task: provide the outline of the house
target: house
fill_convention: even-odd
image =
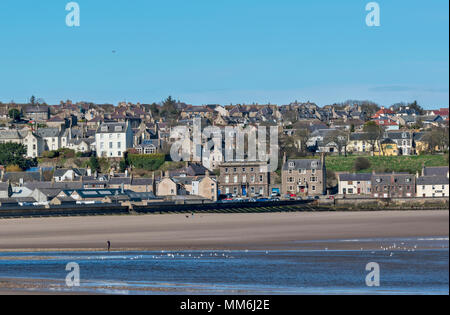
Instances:
[[[35,134],[43,139],[44,143],[44,151],[55,151],[60,149],[61,147],[61,132],[59,128],[40,128],[36,130]]]
[[[215,179],[211,178],[209,172],[207,172],[204,177],[196,179],[192,181],[192,195],[196,195],[213,201],[217,201],[218,195],[217,186],[217,182]]]
[[[219,168],[220,170],[220,174],[218,182],[219,188],[218,194],[226,195],[231,194],[237,197],[251,197],[262,196],[266,197],[270,196],[269,188],[270,180],[267,163],[261,162],[253,162],[245,161],[243,162],[226,162],[221,164]]]
[[[60,117],[61,116],[55,116],[46,121],[46,125],[50,128],[57,128],[60,130],[61,130],[66,127],[66,123],[67,123],[65,119]]]
[[[391,174],[372,174],[372,196],[375,198],[408,198],[416,196],[416,184],[415,182],[416,176],[410,174],[402,173],[393,173]]]
[[[170,196],[176,196],[178,193],[178,187],[176,183],[169,177],[169,172],[166,172],[164,177],[157,185],[157,196],[161,196],[165,197]]]
[[[404,131],[400,131],[396,132],[386,132],[385,137],[392,140],[396,143],[398,152],[397,156],[398,155],[411,155],[414,153],[413,144],[413,134],[412,132]]]
[[[294,194],[300,196],[317,196],[326,194],[326,169],[325,156],[323,153],[320,160],[316,159],[287,160],[283,163],[282,172],[282,194],[287,195]]]
[[[26,106],[23,110],[23,113],[24,117],[30,120],[37,121],[47,121],[50,117],[50,111],[48,106],[46,105],[28,105],[30,106]]]
[[[44,139],[35,133],[31,130],[27,129],[23,129],[21,130],[0,130],[0,143],[15,143],[22,144],[25,146],[27,154],[25,155],[29,158],[33,158],[40,157],[45,150],[45,143]]]
[[[384,138],[380,143],[380,145],[376,145],[377,149],[374,153],[375,156],[397,156],[399,155],[399,151],[397,145],[397,143],[393,140],[389,138]]]
[[[99,157],[118,158],[122,158],[126,150],[133,147],[133,132],[130,125],[127,123],[104,123],[97,129],[96,136],[96,152]]]
[[[71,182],[81,180],[82,176],[91,176],[91,170],[89,169],[81,169],[76,168],[72,169],[57,169],[54,171],[53,178],[55,182],[64,182],[68,181]]]
[[[360,132],[350,133],[347,147],[347,151],[349,152],[360,153],[364,153],[371,152],[372,150],[372,146],[370,142],[369,140],[368,142],[369,135],[366,133]]]
[[[344,196],[351,195],[349,196],[356,195],[370,196],[372,193],[371,189],[372,177],[372,173],[359,173],[355,174],[343,173],[344,174],[339,174],[338,179],[339,194]]]
[[[390,118],[379,118],[374,120],[373,120],[378,126],[383,127],[383,129],[388,131],[393,130],[399,130],[399,123],[394,120]]]
[[[445,167],[423,167],[421,176],[417,175],[417,197],[449,197],[449,167],[447,166]]]
[[[383,118],[387,118],[391,117],[395,115],[395,112],[390,109],[388,109],[384,107],[383,107],[378,111],[376,112],[372,118],[375,119]]]
[[[149,140],[145,140],[140,144],[135,147],[135,148],[139,154],[146,154],[144,155],[158,153],[161,149],[161,145],[162,141],[159,139],[147,139]]]

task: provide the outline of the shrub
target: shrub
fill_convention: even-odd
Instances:
[[[6,167],[6,172],[23,172],[23,170],[17,165],[10,165]]]
[[[362,157],[359,157],[355,160],[354,165],[354,170],[357,171],[365,170],[370,168],[371,166],[371,165],[370,161],[366,158]]]
[[[52,159],[59,156],[59,152],[55,151],[46,151],[42,153],[42,155],[45,159],[46,158]]]

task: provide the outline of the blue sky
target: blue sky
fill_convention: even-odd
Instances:
[[[370,1],[352,0],[167,0],[163,1],[141,0],[78,0],[81,11],[81,27],[71,29],[65,25],[67,0],[1,0],[0,5],[0,101],[25,102],[32,94],[54,105],[62,100],[105,102],[114,103],[125,101],[148,103],[161,100],[169,95],[191,104],[269,103],[284,104],[294,101],[313,101],[321,105],[353,99],[369,99],[384,105],[415,100],[427,108],[448,106],[449,92],[449,4],[447,0],[390,0],[378,1],[381,8],[381,27],[367,28],[365,6]]]

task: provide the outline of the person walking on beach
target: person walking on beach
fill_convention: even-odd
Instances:
[[[107,244],[107,251],[110,252],[111,244],[111,243],[108,239]]]

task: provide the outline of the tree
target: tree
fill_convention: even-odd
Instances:
[[[36,98],[33,94],[30,98],[30,101],[29,101],[31,105],[35,105],[36,103]]]
[[[161,116],[164,117],[165,117],[171,120],[177,119],[179,115],[179,112],[176,105],[177,105],[177,102],[170,96],[165,100],[163,101],[161,111]]]
[[[89,161],[89,165],[92,171],[99,171],[100,169],[100,165],[97,157],[93,156],[91,156]]]
[[[373,157],[375,150],[375,148],[376,144],[380,142],[383,135],[383,131],[382,128],[372,121],[370,121],[365,124],[363,128],[364,135],[363,140],[367,141],[371,147],[371,151]],[[378,146],[381,147],[381,145]]]
[[[354,165],[354,170],[357,172],[363,170],[369,169],[371,167],[371,163],[370,162],[367,158],[363,157],[359,157],[355,160]]]
[[[421,115],[424,115],[425,112],[423,108],[419,105],[418,105],[417,101],[415,101],[413,102],[409,104],[408,103],[408,107],[418,112],[420,116]]]
[[[4,144],[0,144],[0,164],[6,166],[11,166],[15,165],[22,170],[25,170],[37,164],[35,160],[25,158],[27,151],[26,147],[21,144],[13,143],[6,143]]]
[[[427,144],[428,151],[432,154],[436,153],[437,149],[443,151],[447,150],[449,146],[449,136],[448,129],[446,128],[437,128],[427,132],[423,137],[423,141]]]
[[[19,110],[14,108],[12,109],[10,109],[8,113],[9,117],[12,119],[16,122],[20,120],[21,116],[21,114]]]
[[[325,143],[330,143],[332,142],[336,144],[339,154],[339,156],[341,156],[343,151],[345,152],[345,156],[347,156],[347,149],[349,137],[349,133],[343,130],[337,130],[332,132],[327,133],[327,135],[324,139]]]

